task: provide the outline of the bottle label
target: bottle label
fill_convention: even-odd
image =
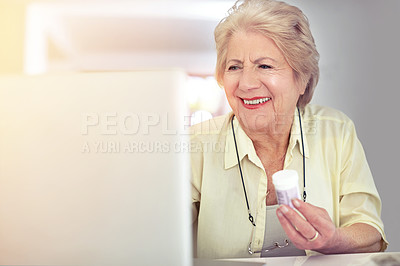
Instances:
[[[279,206],[280,205],[284,204],[290,206],[291,208],[295,208],[294,207],[292,203],[291,200],[295,198],[300,199],[300,196],[298,191],[297,186],[295,186],[291,188],[286,190],[276,190],[277,198]]]

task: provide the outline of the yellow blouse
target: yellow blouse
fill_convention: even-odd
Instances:
[[[383,250],[387,244],[381,219],[381,201],[373,180],[362,146],[357,137],[353,122],[341,112],[329,108],[308,104],[301,112],[306,164],[306,182],[307,202],[326,209],[336,227],[345,227],[357,223],[366,223],[377,229],[381,234],[384,241]],[[233,112],[196,125],[191,128],[192,204],[194,223],[197,228],[197,258],[226,258],[260,256],[248,254],[247,250],[253,228],[248,219],[248,213],[238,166],[230,122]],[[239,154],[251,212],[255,219],[254,236],[252,250],[262,250],[264,238],[266,215],[265,205],[267,186],[266,172],[256,153],[252,142],[239,125],[238,121],[234,118],[234,125]],[[303,188],[303,171],[300,129],[296,110],[283,169],[293,169],[299,173],[299,189]],[[309,256],[313,251],[305,251]]]

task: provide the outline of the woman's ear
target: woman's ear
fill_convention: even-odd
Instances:
[[[299,95],[303,95],[304,94],[306,90],[306,86],[307,84],[303,81],[300,80],[296,82],[297,84],[297,88]]]
[[[306,79],[298,78],[297,81],[298,90],[300,95],[304,95],[305,92],[310,78],[309,75]]]
[[[304,79],[301,77],[303,76],[293,70],[293,75],[295,82],[296,88],[299,94],[299,95],[303,95],[305,93],[307,85],[310,77],[308,76]]]

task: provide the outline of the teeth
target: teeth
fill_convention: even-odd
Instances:
[[[266,102],[272,98],[260,98],[262,99],[250,100],[243,100],[245,104],[252,105],[254,105]]]

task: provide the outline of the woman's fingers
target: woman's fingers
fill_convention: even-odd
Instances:
[[[278,218],[286,234],[295,246],[300,249],[312,249],[308,242],[309,237],[305,231],[315,231],[309,223],[303,218],[294,210],[287,206],[283,205],[278,208],[277,212]]]
[[[280,206],[277,211],[278,218],[283,228],[287,235],[298,249],[318,249],[329,246],[336,231],[336,229],[327,212],[323,209],[300,201],[294,200],[293,203],[297,210],[297,211],[285,205]]]
[[[331,219],[327,211],[324,209],[302,201],[295,198],[292,202],[295,207],[305,218],[308,222],[317,231],[323,236],[330,239],[335,232],[336,228]]]
[[[306,239],[310,239],[314,237],[315,235],[315,228],[295,211],[283,205],[279,209],[284,215],[287,219],[289,224],[299,233]]]
[[[281,206],[277,211],[278,218],[284,231],[291,241],[297,248],[302,249],[303,244],[306,240],[302,234],[292,226],[291,221],[281,212],[282,208]]]

